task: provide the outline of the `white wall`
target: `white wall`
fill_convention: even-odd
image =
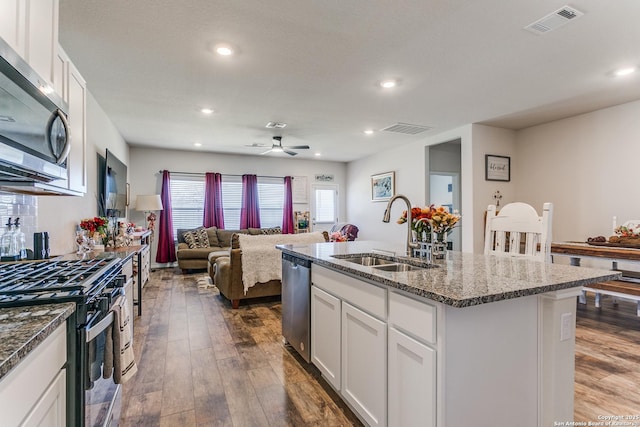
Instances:
[[[75,229],[81,219],[97,215],[97,196],[99,192],[97,188],[97,154],[104,156],[107,148],[126,164],[129,160],[128,146],[108,117],[89,92],[87,98],[87,156],[86,160],[87,174],[87,192],[84,197],[70,196],[38,196],[38,231],[48,231],[50,236],[50,246],[52,255],[66,254],[77,250],[75,243]]]
[[[394,202],[391,213],[391,223],[382,223],[386,202],[371,202],[370,176],[382,172],[395,171],[396,182],[395,189],[396,194],[402,194],[408,197],[413,206],[424,206],[426,202],[428,175],[425,147],[457,139],[461,139],[461,153],[462,169],[461,180],[462,194],[461,213],[473,219],[473,194],[471,133],[473,126],[463,126],[425,139],[387,150],[365,158],[348,163],[347,211],[348,221],[358,226],[360,230],[359,239],[384,241],[399,247],[406,244],[406,224],[400,225],[395,223],[407,206],[401,201]],[[467,227],[466,222],[462,229],[462,251],[472,252],[473,221]]]
[[[516,168],[517,160],[515,146],[515,132],[510,130],[483,125],[474,124],[472,128],[473,153],[471,166],[472,170],[473,206],[473,215],[470,220],[467,210],[462,210],[464,225],[468,226],[469,222],[473,221],[473,253],[483,253],[484,247],[484,219],[487,206],[495,203],[493,196],[496,191],[500,191],[502,197],[501,205],[514,201],[516,196],[515,191],[518,181],[513,172]],[[485,181],[485,157],[488,154],[511,157],[511,182],[493,181]],[[469,166],[464,164],[464,156],[462,172],[463,177]],[[518,200],[527,202],[527,200]],[[463,189],[463,197],[465,196]]]
[[[135,210],[135,199],[137,195],[154,194],[160,194],[161,186],[161,175],[159,171],[164,169],[177,172],[194,172],[198,173],[217,172],[224,174],[253,174],[265,176],[306,176],[309,187],[315,183],[314,179],[316,174],[334,175],[334,184],[338,185],[339,193],[338,206],[339,222],[346,221],[346,164],[342,162],[335,162],[266,156],[254,156],[208,153],[192,151],[165,150],[153,148],[131,147],[130,154],[129,180],[131,184],[131,194],[132,204],[129,219],[137,224],[145,224],[144,213]],[[294,210],[309,210],[309,204],[294,204]],[[155,250],[158,244],[155,239],[152,251],[152,263],[155,262]]]
[[[553,241],[575,240],[584,242],[587,237],[602,235],[606,237],[612,235],[612,217],[617,216],[619,225],[627,220],[640,218],[640,169],[637,165],[640,154],[640,100],[625,104],[526,129],[518,132],[516,136],[516,153],[519,161],[513,166],[518,183],[516,195],[541,209],[543,202],[554,202],[553,227]]]

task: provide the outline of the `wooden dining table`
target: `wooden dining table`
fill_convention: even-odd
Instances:
[[[585,242],[570,242],[555,242],[551,244],[551,252],[552,258],[559,256],[569,257],[571,265],[580,266],[581,258],[587,258],[603,260],[609,260],[612,264],[612,270],[622,271],[622,279],[594,284],[584,288],[579,300],[582,304],[586,304],[585,290],[595,293],[595,306],[601,308],[601,295],[611,295],[614,299],[614,304],[618,304],[616,298],[635,300],[637,304],[637,315],[640,316],[640,271],[619,270],[617,262],[640,262],[640,247],[635,247],[603,243],[590,244]]]

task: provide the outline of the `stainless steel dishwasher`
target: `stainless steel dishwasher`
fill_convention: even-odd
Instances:
[[[311,291],[311,264],[309,260],[282,253],[282,332],[285,343],[289,343],[303,357],[305,361],[310,362],[310,313]]]

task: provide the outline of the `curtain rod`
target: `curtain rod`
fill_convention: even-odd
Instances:
[[[205,174],[206,173],[194,172],[184,172],[174,171],[170,171],[169,170],[170,174],[189,175],[204,176]],[[274,176],[258,175],[256,176],[267,178],[280,178],[284,179],[284,176]],[[242,177],[244,175],[236,174],[220,174],[224,176],[238,177]],[[159,170],[158,173],[161,174],[163,173],[163,170]],[[292,175],[292,179],[296,179],[293,177]]]

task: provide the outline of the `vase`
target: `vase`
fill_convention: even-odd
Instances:
[[[441,233],[433,232],[432,237],[431,250],[432,248],[432,259],[443,259],[446,257],[447,249],[447,242],[446,240],[447,236],[445,232]]]

